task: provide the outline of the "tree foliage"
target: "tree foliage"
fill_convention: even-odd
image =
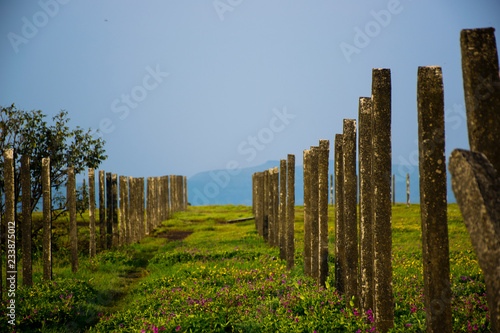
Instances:
[[[66,170],[68,166],[74,166],[76,175],[89,168],[97,168],[101,162],[107,158],[104,147],[105,142],[101,137],[93,138],[91,129],[85,130],[78,126],[72,130],[69,126],[70,119],[67,111],[62,110],[53,117],[51,124],[47,120],[47,116],[39,110],[26,111],[17,109],[13,103],[10,107],[1,107],[0,118],[0,152],[3,156],[3,152],[7,149],[14,149],[15,181],[15,199],[19,204],[21,191],[20,176],[20,160],[22,155],[27,155],[30,159],[31,180],[32,192],[31,211],[35,210],[42,197],[42,185],[41,181],[42,163],[42,158],[50,157],[50,174],[51,182],[53,214],[52,218],[55,219],[66,210],[66,199],[58,193],[60,188],[66,184],[67,176]],[[0,191],[4,192],[3,169],[3,157],[0,162]]]

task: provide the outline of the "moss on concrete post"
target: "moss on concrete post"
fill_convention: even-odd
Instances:
[[[68,167],[67,172],[67,199],[69,214],[69,230],[70,242],[71,262],[72,272],[78,272],[78,246],[77,227],[76,204],[76,195],[75,172],[74,167]]]
[[[295,239],[294,235],[295,231],[294,227],[295,223],[295,156],[291,154],[288,154],[287,159],[287,210],[286,233],[286,245],[287,249],[286,252],[287,270],[291,271],[294,267],[295,253]]]
[[[335,149],[334,153],[335,167],[335,287],[340,293],[344,293],[345,269],[345,245],[344,241],[345,239],[344,235],[345,233],[344,224],[343,185],[343,141],[343,134],[335,134]]]
[[[31,185],[30,162],[29,157],[24,154],[21,158],[21,173],[22,207],[22,226],[21,230],[22,234],[22,248],[23,286],[32,286],[32,240],[31,195]]]

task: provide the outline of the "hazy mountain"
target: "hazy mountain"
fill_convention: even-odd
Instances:
[[[253,167],[239,169],[238,171],[220,170],[213,170],[198,173],[188,179],[188,201],[193,205],[215,205],[236,204],[251,205],[252,200],[251,177],[254,172],[262,171],[270,168],[279,166],[279,161],[268,161],[261,165]],[[396,175],[396,202],[406,202],[406,174],[409,173],[410,177],[410,203],[419,203],[418,166],[410,166],[393,164],[392,169],[392,173]],[[303,205],[303,166],[296,166],[295,173],[295,199],[296,205]],[[451,187],[450,176],[448,172],[448,202],[456,202]],[[333,160],[330,160],[329,174],[333,174]]]

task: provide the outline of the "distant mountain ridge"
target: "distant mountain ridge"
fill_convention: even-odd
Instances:
[[[263,171],[270,168],[279,167],[279,161],[268,161],[258,166],[238,169],[239,170],[227,170],[223,169],[206,171],[198,173],[188,179],[188,201],[193,205],[224,205],[231,204],[252,205],[252,174],[256,172]],[[409,173],[410,177],[410,203],[419,203],[419,180],[418,166],[393,164],[392,167],[392,173],[396,175],[396,202],[401,203],[406,203],[406,174]],[[296,205],[303,205],[303,165],[297,165],[295,169],[295,201]],[[455,198],[451,189],[450,173],[447,173],[447,186],[448,202],[452,203],[456,202]],[[329,174],[333,173],[334,160],[329,160]],[[331,201],[329,192],[329,203]]]

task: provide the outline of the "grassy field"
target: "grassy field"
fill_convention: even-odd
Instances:
[[[16,332],[76,332],[80,331],[101,332],[374,332],[372,312],[360,313],[333,289],[333,255],[330,256],[330,276],[324,289],[303,276],[303,207],[296,206],[296,245],[295,270],[288,272],[285,263],[280,260],[278,250],[267,246],[257,235],[253,220],[234,224],[223,224],[228,220],[251,216],[251,208],[244,206],[202,206],[189,208],[187,212],[177,213],[151,236],[136,244],[102,252],[95,258],[88,258],[88,229],[81,220],[79,231],[80,258],[80,269],[75,275],[71,271],[68,259],[67,223],[62,219],[58,225],[57,250],[54,254],[54,281],[43,283],[39,255],[35,256],[34,275],[35,285],[31,288],[20,288],[16,304]],[[395,332],[425,332],[419,205],[400,205],[393,206],[393,270],[395,310]],[[456,203],[448,206],[453,319],[455,332],[490,332],[483,276],[471,247],[468,235]],[[5,298],[1,308],[0,331],[5,332],[15,331],[6,321]],[[334,243],[334,207],[329,208],[330,249]]]

